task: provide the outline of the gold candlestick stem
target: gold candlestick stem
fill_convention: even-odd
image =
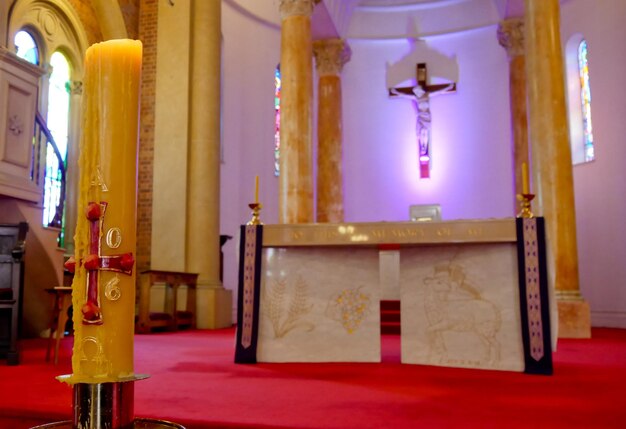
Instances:
[[[534,216],[531,210],[531,201],[535,198],[534,194],[527,193],[517,194],[517,198],[520,202],[521,209],[517,216],[519,218],[533,218]]]
[[[260,225],[264,224],[260,221],[260,213],[262,206],[260,203],[251,203],[248,205],[252,211],[252,219],[246,224],[249,225]]]

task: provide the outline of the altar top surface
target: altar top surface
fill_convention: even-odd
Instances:
[[[504,219],[436,221],[428,222],[379,222],[357,223],[323,224],[284,224],[264,225],[263,232],[263,247],[352,245],[350,246],[372,246],[384,244],[427,244],[517,242],[515,218]]]

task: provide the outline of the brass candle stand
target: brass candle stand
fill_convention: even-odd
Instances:
[[[260,219],[260,213],[262,206],[260,203],[256,202],[252,203],[248,204],[248,205],[252,211],[252,219],[246,224],[249,225],[263,225],[263,224]]]
[[[169,429],[186,429],[181,425],[163,420],[144,418],[134,418],[134,382],[149,377],[145,375],[135,375],[127,379],[115,382],[93,383],[77,383],[73,385],[73,420],[64,421],[37,426],[31,429]],[[62,381],[69,379],[71,375],[65,375],[57,378]]]
[[[520,194],[517,194],[517,198],[520,203],[521,210],[517,215],[518,218],[533,218],[534,216],[531,210],[531,203],[535,196],[534,194],[528,193],[524,193]]]

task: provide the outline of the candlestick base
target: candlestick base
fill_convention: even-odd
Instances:
[[[247,205],[252,209],[252,219],[246,224],[249,225],[263,225],[263,224],[260,220],[260,211],[262,207],[263,206],[259,203],[251,203]]]
[[[112,429],[161,429],[172,428],[185,429],[184,427],[175,423],[154,419],[134,418],[134,382],[149,377],[146,375],[134,375],[117,382],[93,383],[73,383],[73,421],[65,421],[36,426],[31,429],[72,429],[76,428],[87,429],[99,429],[103,428]],[[63,382],[71,379],[71,375],[56,377]]]
[[[535,198],[535,194],[525,193],[517,194],[517,198],[520,203],[521,209],[517,216],[519,218],[534,218],[534,215],[531,210],[531,201]]]
[[[128,429],[166,429],[170,428],[179,429],[187,429],[183,426],[169,421],[162,420],[143,418],[136,418]],[[63,421],[36,426],[30,429],[74,429],[72,421]]]

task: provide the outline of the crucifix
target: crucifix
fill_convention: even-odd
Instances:
[[[389,88],[389,97],[401,97],[415,99],[417,110],[417,126],[416,131],[418,140],[419,154],[420,178],[430,178],[431,144],[431,118],[429,98],[432,95],[452,93],[456,91],[456,83],[451,83],[431,85],[428,84],[426,63],[418,63],[416,71],[416,85],[411,87]]]

